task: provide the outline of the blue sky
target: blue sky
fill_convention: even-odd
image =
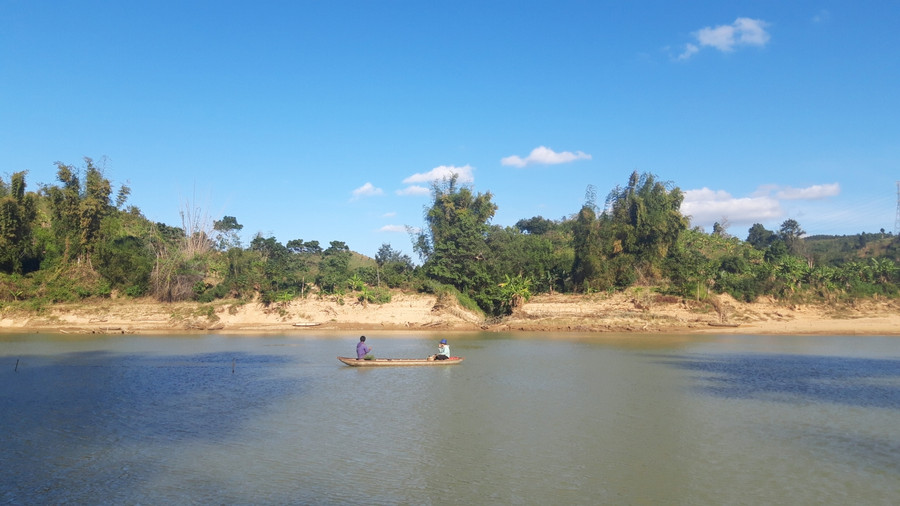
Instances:
[[[95,159],[116,186],[126,182],[133,190],[129,201],[150,219],[181,227],[184,209],[210,220],[233,215],[242,225],[245,244],[257,233],[287,240],[345,241],[353,250],[372,256],[383,242],[412,255],[407,226],[422,227],[430,180],[454,171],[477,192],[491,192],[499,209],[492,223],[507,226],[536,215],[557,220],[578,211],[591,184],[601,200],[635,170],[673,182],[685,192],[684,212],[709,232],[713,222],[727,220],[730,233],[744,239],[753,222],[774,229],[791,217],[809,234],[851,234],[894,229],[900,173],[900,4],[892,2],[776,1],[721,2],[483,1],[156,1],[152,2],[0,0],[0,176],[27,169],[29,189],[55,181],[55,161],[82,166],[84,155]]]

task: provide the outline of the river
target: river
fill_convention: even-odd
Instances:
[[[420,357],[434,352],[438,337],[448,337],[454,354],[466,357],[462,364],[444,367],[359,369],[342,365],[335,356],[353,354],[358,335],[305,331],[292,335],[97,336],[93,335],[0,334],[0,504],[104,503],[301,504],[896,504],[900,489],[900,337],[516,334],[499,333],[367,335],[377,357]]]

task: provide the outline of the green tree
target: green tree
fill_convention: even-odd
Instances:
[[[699,300],[706,294],[714,267],[713,262],[706,256],[705,251],[711,250],[710,243],[712,238],[699,229],[695,228],[685,231],[667,258],[669,281],[674,286],[676,293],[685,296],[689,296]]]
[[[110,283],[111,287],[121,289],[127,296],[140,296],[146,294],[150,288],[150,278],[154,264],[154,257],[148,246],[142,238],[131,235],[124,235],[99,244],[96,253],[97,258],[96,267],[97,271]]]
[[[579,211],[572,225],[573,237],[572,242],[574,257],[572,266],[571,277],[576,288],[592,289],[591,283],[596,282],[604,271],[605,256],[602,249],[600,230],[601,223],[597,218],[594,206],[587,202]],[[602,283],[607,286],[612,283]]]
[[[57,162],[57,178],[62,186],[50,186],[45,189],[50,201],[52,216],[51,221],[56,239],[63,244],[64,260],[75,260],[90,267],[90,256],[95,247],[103,218],[115,210],[110,201],[112,190],[110,181],[104,177],[100,169],[95,166],[91,158],[85,156],[84,181],[83,185],[75,167]]]
[[[419,233],[414,247],[424,260],[423,269],[426,276],[439,282],[453,286],[462,293],[472,298],[485,310],[492,311],[494,303],[492,292],[496,285],[492,284],[487,271],[488,248],[486,242],[490,221],[497,209],[490,193],[474,195],[470,187],[458,185],[458,174],[432,185],[432,205],[426,212],[426,229]]]
[[[768,248],[777,237],[774,232],[766,229],[762,224],[756,223],[749,229],[746,241],[755,248],[761,250]]]
[[[529,219],[523,219],[518,221],[515,226],[519,231],[530,234],[541,235],[545,234],[557,227],[557,223],[552,220],[546,219],[541,216],[536,216]]]
[[[679,210],[684,197],[679,188],[668,183],[659,182],[654,174],[633,172],[626,187],[616,187],[607,198],[603,219],[609,235],[608,257],[618,264],[617,284],[623,285],[622,273],[633,269],[638,276],[649,280],[659,276],[662,262],[683,231],[687,229],[688,221]]]
[[[214,220],[213,225],[213,229],[216,233],[215,242],[216,247],[221,251],[225,251],[231,248],[240,248],[241,246],[239,231],[243,229],[243,225],[239,224],[234,216],[225,216],[220,220]]]
[[[778,234],[780,239],[782,239],[787,247],[788,251],[793,254],[802,254],[802,246],[801,237],[807,233],[802,229],[797,221],[793,219],[788,219],[782,223]]]
[[[550,292],[555,289],[561,290],[572,269],[572,256],[571,238],[559,230],[551,230],[542,234],[524,233],[516,227],[503,227],[495,225],[491,226],[486,240],[491,261],[487,265],[489,277],[499,283],[509,276],[519,276],[533,280],[533,292]]]
[[[19,274],[23,273],[23,266],[27,264],[34,264],[38,256],[32,233],[36,212],[35,194],[25,193],[26,184],[25,180],[26,172],[22,171],[12,175],[8,186],[0,179],[0,268],[3,272]],[[31,270],[35,269],[37,265],[33,265]]]
[[[400,251],[393,249],[389,243],[383,243],[376,254],[375,259],[377,267],[376,278],[376,284],[380,285],[382,281],[389,287],[394,288],[408,282],[414,269],[411,258]]]
[[[729,226],[727,219],[723,219],[722,222],[715,222],[713,226],[712,235],[719,237],[725,238],[729,238],[731,234],[728,234],[727,230]]]
[[[330,293],[334,293],[340,290],[346,281],[350,276],[350,263],[351,253],[348,246],[343,241],[331,241],[329,247],[322,252],[322,257],[316,278],[316,283],[323,292]]]
[[[304,275],[307,266],[300,257],[278,241],[273,237],[265,238],[258,234],[251,242],[250,251],[258,255],[258,260],[261,270],[251,269],[251,274],[260,278],[253,280],[259,292],[261,301],[266,305],[279,301],[292,300],[295,296],[302,295],[305,288]]]

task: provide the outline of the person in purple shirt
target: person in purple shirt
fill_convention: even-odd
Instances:
[[[357,351],[358,359],[372,360],[375,357],[371,355],[372,347],[367,346],[365,342],[367,337],[361,336],[358,344],[357,345]]]

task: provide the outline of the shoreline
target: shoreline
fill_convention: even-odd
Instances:
[[[436,296],[396,292],[388,304],[364,304],[335,296],[325,298],[313,297],[265,307],[260,304],[234,301],[218,301],[212,304],[190,303],[161,303],[151,300],[113,299],[54,305],[39,313],[1,311],[0,316],[0,333],[126,334],[221,333],[273,333],[301,335],[314,332],[495,332],[526,333],[657,334],[843,335],[900,336],[900,301],[871,300],[842,304],[797,305],[765,300],[749,303],[738,302],[727,296],[719,296],[711,304],[632,291],[628,293],[580,295],[538,294],[511,316],[485,321],[481,316],[456,306],[439,305]]]

